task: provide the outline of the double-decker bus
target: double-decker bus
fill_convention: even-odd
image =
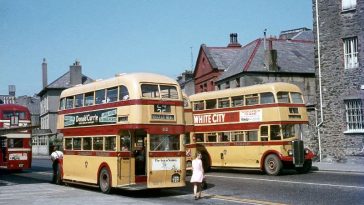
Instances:
[[[64,158],[60,161],[57,182],[80,183],[99,186],[102,192],[107,193],[113,188],[135,189],[180,187],[185,186],[185,148],[183,143],[184,135],[184,121],[183,102],[181,90],[176,81],[162,75],[147,73],[133,73],[131,74],[123,74],[110,79],[98,81],[89,84],[77,86],[65,90],[61,93],[60,105],[57,126],[64,139]]]
[[[20,105],[12,104],[0,104],[0,144],[1,148],[0,153],[0,169],[17,170],[21,170],[31,168],[32,157],[31,146],[31,116],[28,108]]]
[[[270,175],[278,175],[283,168],[293,168],[302,173],[309,171],[312,165],[312,159],[314,155],[309,149],[304,148],[302,139],[308,123],[308,117],[301,90],[295,85],[287,83],[270,83],[244,87],[201,93],[189,96],[185,104],[185,112],[186,120],[186,136],[191,136],[186,141],[187,169],[191,168],[191,161],[196,152],[201,152],[203,156],[203,163],[206,171],[211,167],[238,168],[247,168],[260,169]]]

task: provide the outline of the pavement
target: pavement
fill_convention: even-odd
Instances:
[[[346,172],[363,173],[364,175],[364,157],[359,158],[361,159],[349,160],[350,161],[344,163],[334,162],[313,162],[312,167],[312,171],[323,171],[342,172]],[[33,156],[33,159],[49,159],[50,161],[50,156]]]

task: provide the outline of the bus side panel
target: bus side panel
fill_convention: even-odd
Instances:
[[[64,155],[63,166],[64,175],[64,179],[94,184],[97,184],[98,180],[98,171],[102,163],[106,163],[109,167],[111,172],[112,180],[112,184],[114,187],[117,183],[117,157],[111,157],[95,156],[93,157],[77,155]]]

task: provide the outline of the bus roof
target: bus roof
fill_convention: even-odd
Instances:
[[[152,73],[131,73],[129,74],[121,74],[118,76],[109,79],[97,81],[83,85],[77,85],[73,87],[69,88],[65,90],[61,93],[61,98],[65,97],[94,91],[118,86],[123,85],[127,87],[129,91],[129,95],[130,99],[136,99],[140,98],[139,91],[140,83],[148,83],[169,84],[178,85],[177,81],[173,79],[166,76]]]
[[[24,106],[16,104],[0,104],[0,111],[6,110],[7,111],[24,111],[29,112],[28,108]]]
[[[277,83],[271,83],[261,84],[243,87],[222,90],[205,92],[196,94],[189,96],[190,101],[195,101],[211,99],[224,98],[233,96],[246,95],[258,93],[269,92],[273,92],[275,93],[281,91],[300,92],[301,94],[301,91],[299,87],[293,84],[280,82],[275,82]]]

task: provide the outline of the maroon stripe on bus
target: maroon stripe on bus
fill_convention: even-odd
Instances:
[[[183,125],[168,125],[148,124],[129,124],[125,125],[114,125],[100,126],[84,127],[68,128],[64,128],[59,130],[65,137],[70,136],[77,136],[100,135],[118,135],[121,130],[131,130],[142,129],[146,130],[147,133],[152,134],[181,134],[185,132],[185,126]]]
[[[267,146],[278,145],[290,145],[291,143],[291,141],[259,141],[261,142],[256,141],[254,142],[216,142],[214,143],[210,142],[202,143],[190,144],[186,145],[186,148],[193,148],[206,147],[225,146],[259,146],[263,145]]]
[[[182,151],[166,151],[154,152],[156,151],[152,152],[153,151],[149,152],[149,157],[177,157],[186,156],[186,152],[184,151],[180,152]]]
[[[232,123],[228,124],[208,125],[209,124],[202,125],[198,125],[198,124],[194,126],[194,131],[197,132],[202,132],[225,131],[229,131],[246,130],[250,130],[259,129],[260,124],[261,125],[268,124],[272,125],[277,124],[275,125],[292,124],[305,124],[309,122],[305,121],[278,121],[280,122],[274,121],[270,122],[266,121],[268,122],[264,122],[244,123]]]
[[[105,151],[96,151],[78,150],[64,150],[64,155],[73,155],[88,156],[92,156],[109,157],[132,157],[134,156],[132,152],[123,152]]]
[[[236,111],[252,109],[264,108],[279,107],[305,107],[305,104],[301,104],[283,103],[276,103],[272,104],[262,104],[245,106],[235,107],[224,108],[220,108],[204,110],[197,110],[193,111],[193,114],[197,114],[212,113],[218,113],[230,111]]]
[[[183,102],[181,101],[174,101],[150,100],[134,99],[136,100],[116,101],[118,102],[107,103],[89,106],[77,108],[70,109],[59,111],[59,114],[66,114],[82,112],[89,111],[99,110],[103,109],[114,108],[122,106],[137,105],[150,105],[161,104],[166,105],[183,106]]]

